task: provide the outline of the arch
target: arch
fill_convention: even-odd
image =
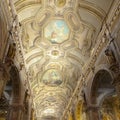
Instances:
[[[97,66],[96,66],[94,71],[92,75],[91,73],[91,76],[88,81],[86,88],[84,89],[85,95],[86,100],[87,104],[91,104],[90,97],[91,99],[90,93],[91,95],[91,90],[93,83],[93,82],[95,79],[96,74],[100,71],[103,70],[107,71],[110,75],[113,81],[113,78],[114,80],[113,74],[109,69],[109,65],[107,64],[101,64]]]
[[[114,79],[112,72],[109,70],[109,66],[106,64],[102,64],[98,66],[97,66],[91,75],[89,79],[88,83],[86,87],[88,87],[85,90],[85,95],[87,107],[88,112],[87,113],[87,117],[92,120],[95,119],[100,119],[101,115],[100,114],[100,106],[101,102],[104,98],[106,96],[114,93],[115,91],[115,89],[113,85],[112,84],[112,83]]]
[[[99,94],[103,94],[107,88],[107,90],[109,90],[113,89],[113,85],[112,84],[113,78],[108,70],[104,69],[100,69],[95,75],[93,78],[90,91],[90,100],[92,104],[97,104],[97,98],[101,95]]]
[[[16,66],[11,66],[9,73],[10,74],[10,78],[7,82],[4,88],[2,97],[1,101],[2,100],[3,103],[4,101],[3,107],[6,109],[2,111],[4,112],[5,110],[6,116],[5,114],[4,119],[12,120],[11,116],[13,115],[13,109],[17,111],[16,107],[19,106],[20,108],[21,98],[21,83],[20,79],[19,72]]]
[[[114,79],[113,74],[109,69],[109,65],[107,64],[100,64],[102,65],[97,65],[99,66],[95,67],[95,69],[92,79],[90,80],[90,84],[89,85],[90,89],[91,89],[94,79],[96,75],[99,71],[103,70],[107,71],[110,75],[112,79]]]

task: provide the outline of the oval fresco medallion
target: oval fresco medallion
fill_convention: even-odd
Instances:
[[[52,20],[52,21],[48,23],[48,24],[44,29],[44,35],[45,39],[46,39],[52,43],[54,44],[55,43],[61,43],[68,39],[69,37],[70,31],[68,26],[64,20]]]
[[[55,0],[55,5],[58,7],[62,7],[66,4],[66,0]]]
[[[45,85],[54,86],[59,86],[62,82],[62,77],[59,71],[55,69],[49,69],[51,70],[47,70],[43,75],[41,79],[41,82],[45,84]]]

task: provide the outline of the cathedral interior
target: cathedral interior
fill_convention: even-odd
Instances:
[[[120,120],[120,0],[0,0],[0,120]]]

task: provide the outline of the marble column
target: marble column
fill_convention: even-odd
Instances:
[[[117,62],[113,64],[110,66],[110,69],[113,74],[114,80],[113,78],[113,83],[112,83],[115,88],[117,94],[120,100],[120,67],[118,63]]]
[[[88,120],[100,120],[100,118],[99,107],[94,106],[91,106],[87,107],[87,108],[86,112]]]
[[[119,120],[118,115],[117,116],[118,111],[116,105],[114,105],[113,110],[114,110],[114,114],[115,120]],[[117,106],[119,106],[118,104]]]
[[[22,120],[22,114],[23,110],[24,110],[22,105],[10,105],[9,107],[8,120]]]
[[[118,97],[120,100],[120,71],[119,73],[115,73],[115,77],[113,83],[114,86]]]
[[[5,86],[6,86],[6,83],[9,79],[10,78],[7,70],[6,71],[6,67],[5,64],[0,61],[0,98],[2,94]]]

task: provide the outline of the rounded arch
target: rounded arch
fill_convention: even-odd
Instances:
[[[90,102],[91,98],[91,90],[93,86],[93,83],[95,79],[96,75],[99,71],[104,70],[109,73],[109,74],[111,77],[113,81],[114,77],[114,76],[112,72],[110,71],[109,66],[108,64],[99,64],[101,65],[97,65],[94,70],[94,71],[89,78],[89,80],[87,80],[87,85],[85,89],[84,88],[85,96],[87,104],[91,104],[91,100]]]
[[[101,69],[98,71],[97,72],[94,76],[92,82],[90,92],[90,100],[92,104],[97,104],[97,97],[98,99],[100,95],[104,93],[105,95],[106,93],[107,95],[106,90],[109,91],[108,93],[111,93],[112,89],[114,88],[112,84],[113,78],[111,75],[111,73],[106,69]]]
[[[102,65],[97,65],[99,66],[95,67],[95,70],[91,80],[90,79],[90,84],[89,85],[90,89],[91,89],[94,79],[96,75],[99,71],[103,70],[107,71],[110,75],[112,79],[114,79],[113,74],[109,68],[109,65],[107,64],[100,64]]]

